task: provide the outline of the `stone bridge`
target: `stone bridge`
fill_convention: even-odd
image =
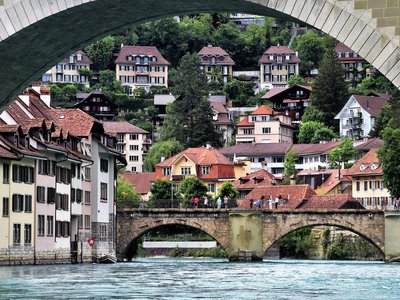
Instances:
[[[314,27],[330,35],[360,54],[398,87],[400,87],[400,1],[396,0],[217,0],[137,0],[133,1],[125,0],[0,0],[0,111],[19,93],[51,67],[73,52],[102,37],[125,27],[168,16],[183,15],[205,12],[242,12],[288,19]]]
[[[303,227],[323,225],[334,226],[349,230],[361,236],[377,247],[384,254],[386,259],[390,261],[400,257],[400,213],[387,213],[377,210],[280,210],[274,211],[197,209],[137,209],[133,210],[121,210],[117,212],[117,255],[119,259],[129,258],[132,248],[140,237],[147,232],[162,226],[177,224],[184,225],[198,229],[208,234],[226,251],[229,260],[239,260],[239,253],[251,253],[253,260],[259,260],[274,243],[289,233]]]

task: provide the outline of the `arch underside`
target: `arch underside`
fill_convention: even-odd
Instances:
[[[295,232],[295,231],[303,228],[312,227],[322,226],[329,227],[334,227],[339,228],[350,231],[350,232],[354,233],[367,241],[371,244],[375,246],[380,251],[383,256],[385,255],[384,248],[384,240],[377,240],[377,237],[372,237],[365,229],[365,231],[349,226],[343,225],[342,223],[328,222],[330,223],[322,222],[316,222],[314,223],[303,223],[296,226],[292,226],[289,230],[284,230],[278,233],[275,237],[273,241],[266,242],[264,252],[265,253],[275,244],[281,239],[291,233]]]
[[[399,87],[400,83],[399,42],[377,29],[372,18],[367,10],[352,14],[351,6],[354,1],[310,0],[305,1],[287,0],[252,0],[252,2],[244,0],[191,0],[167,0],[162,2],[154,0],[139,0],[135,1],[121,0],[73,1],[85,3],[51,14],[52,9],[56,12],[72,1],[56,0],[47,2],[47,17],[42,16],[35,8],[34,12],[25,9],[31,7],[28,0],[13,1],[13,6],[6,8],[8,15],[18,15],[23,5],[28,16],[6,26],[0,23],[10,34],[1,36],[0,49],[0,110],[6,106],[15,96],[45,72],[68,55],[101,37],[132,25],[169,16],[193,14],[203,12],[241,12],[287,19],[312,26],[334,37],[359,53]]]

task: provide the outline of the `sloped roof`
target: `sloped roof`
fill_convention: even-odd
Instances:
[[[89,136],[93,127],[95,123],[102,124],[88,114],[79,109],[56,109],[52,108],[51,111],[54,121],[58,124],[65,130],[69,131],[72,135],[76,136],[83,137]]]
[[[290,60],[284,62],[289,63],[299,63],[302,61],[296,56],[296,52],[295,52],[291,49],[289,47],[283,46],[277,45],[279,46],[272,46],[265,51],[261,57],[258,62],[259,64],[264,63],[271,63],[275,61],[269,59],[270,54],[271,55],[283,55],[290,54],[291,56]]]
[[[265,99],[269,99],[282,93],[289,90],[295,89],[299,87],[307,90],[312,91],[312,87],[311,86],[299,85],[295,85],[291,87],[277,87],[270,90],[263,96],[260,98]]]
[[[292,144],[294,145],[290,148],[294,153],[297,156],[307,155],[318,154],[330,154],[328,153],[340,143],[338,142],[325,142],[327,143],[311,144]]]
[[[265,105],[262,105],[255,110],[255,111],[250,114],[251,115],[271,115],[273,114],[273,110],[269,107]]]
[[[365,141],[363,141],[354,145],[354,148],[359,151],[368,151],[375,148],[379,148],[383,146],[383,140],[379,138],[372,138]]]
[[[329,195],[321,196],[315,195],[308,199],[303,201],[297,208],[302,209],[347,209],[351,208],[356,209],[365,209],[358,201],[354,200],[350,194],[340,194],[338,195]]]
[[[221,61],[216,61],[217,64],[232,65],[236,64],[235,63],[226,51],[224,51],[221,47],[208,45],[208,46],[203,47],[198,53],[199,56],[202,64],[207,64],[208,62],[204,60],[204,57],[209,57],[214,56],[221,57],[224,59]]]
[[[219,149],[222,154],[230,156],[236,155],[237,156],[244,156],[277,155],[284,155],[291,148],[292,144],[290,143],[243,143],[232,146]]]
[[[216,149],[212,147],[202,147],[198,148],[189,148],[175,155],[156,165],[157,166],[164,167],[171,166],[178,160],[183,156],[185,156],[191,160],[192,160],[194,164],[199,165],[216,165],[214,164],[223,165],[233,165],[233,162],[232,162]]]
[[[228,112],[228,111],[224,106],[224,105],[219,102],[210,102],[210,106],[219,113],[223,113],[227,114]]]
[[[265,199],[269,199],[271,196],[273,200],[280,195],[285,202],[283,205],[279,205],[280,208],[295,209],[301,204],[304,199],[309,199],[316,194],[309,185],[270,185],[272,186],[257,187],[252,190],[246,197],[246,202],[252,200],[260,199],[263,195]]]
[[[266,170],[262,169],[261,169],[257,171],[249,174],[240,178],[233,183],[234,187],[235,187],[239,190],[244,189],[248,190],[249,189],[254,189],[255,187],[266,186],[274,185],[276,182],[274,176]]]
[[[140,194],[145,194],[149,193],[153,182],[155,178],[155,173],[153,172],[135,173],[129,172],[127,172],[121,175],[126,180],[134,187],[136,192]]]
[[[149,132],[138,127],[133,125],[126,121],[105,121],[104,120],[103,125],[105,132],[114,135],[120,133],[129,133],[144,134],[148,134]]]
[[[357,176],[382,175],[382,167],[379,161],[379,159],[376,150],[378,149],[372,149],[360,159],[354,163],[352,167],[348,170],[347,175],[352,176]]]
[[[354,95],[353,96],[363,109],[372,116],[377,117],[379,114],[384,104],[386,103],[387,99],[379,97],[368,96]]]
[[[136,64],[135,60],[130,61],[126,60],[129,55],[136,56],[148,56],[150,57],[155,56],[158,60],[154,62],[150,60],[149,61],[149,65],[170,65],[170,64],[162,55],[156,47],[152,46],[129,46],[125,45],[123,46],[122,46],[120,51],[115,61],[116,64]]]
[[[73,63],[80,64],[92,64],[92,62],[85,52],[81,51],[83,50],[79,50],[73,54],[72,55],[72,56],[76,56],[77,54],[81,54],[82,58],[81,60],[75,62]],[[64,58],[62,62],[66,64],[69,64],[69,57],[65,58]]]
[[[316,190],[317,194],[322,195],[329,193],[329,192],[341,183],[344,182],[351,182],[351,180],[347,175],[348,169],[341,169],[340,172],[340,180],[339,177],[339,170],[337,169],[331,169],[330,172],[329,176]]]

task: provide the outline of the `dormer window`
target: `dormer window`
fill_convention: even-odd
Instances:
[[[14,145],[18,147],[19,145],[19,139],[18,135],[14,135]]]
[[[139,56],[136,56],[135,60],[136,64],[140,64],[141,60]]]
[[[148,60],[149,61],[147,56],[145,57],[144,58],[144,64],[148,64]]]
[[[290,55],[288,53],[285,58],[286,60],[290,60]]]
[[[216,58],[214,57],[211,58],[211,63],[214,64],[216,63]]]
[[[74,56],[71,55],[69,58],[69,63],[72,63],[70,64],[74,63]]]
[[[250,116],[250,122],[256,122],[257,118],[256,116]]]
[[[155,56],[154,55],[151,59],[152,62],[156,62],[157,61],[157,57]]]
[[[277,58],[277,63],[282,63],[283,61],[283,59],[281,55],[278,55]]]
[[[269,57],[269,61],[270,59],[271,61],[274,60],[274,56],[272,55],[270,55]]]
[[[82,55],[81,54],[77,54],[77,61],[81,61],[82,59]]]

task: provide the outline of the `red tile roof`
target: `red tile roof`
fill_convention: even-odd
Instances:
[[[273,115],[273,110],[269,107],[265,105],[262,105],[255,110],[255,111],[250,114],[251,115]]]
[[[218,149],[223,154],[229,156],[248,156],[269,155],[280,155],[284,156],[287,151],[291,148],[292,144],[290,143],[242,143],[244,144],[239,144],[229,147]]]
[[[319,154],[327,154],[339,144],[339,142],[325,142],[327,143],[311,144],[293,144],[292,148],[291,149],[297,157],[298,156],[306,155]]]
[[[364,207],[357,201],[353,199],[351,195],[347,194],[342,194],[338,195],[329,195],[321,196],[315,195],[308,199],[303,201],[297,208],[302,209],[364,209]]]
[[[162,55],[156,47],[152,46],[129,46],[123,45],[115,61],[116,64],[130,64],[134,65],[136,64],[135,60],[129,61],[127,59],[128,56],[141,56],[156,57],[157,60],[155,62],[150,59],[149,60],[149,65],[170,65],[170,64]]]
[[[317,193],[323,195],[328,193],[340,184],[340,183],[345,182],[351,182],[351,178],[347,176],[348,169],[341,169],[340,172],[340,180],[339,177],[339,170],[337,169],[331,169],[330,172],[329,177],[327,177],[325,181],[321,184],[322,185],[316,189]]]
[[[387,99],[379,97],[365,96],[357,95],[353,95],[353,96],[363,109],[372,116],[377,117],[379,114],[382,108],[387,101]]]
[[[380,163],[379,164],[379,159],[376,150],[378,149],[371,149],[368,153],[364,155],[361,159],[354,163],[352,167],[348,170],[347,175],[350,176],[363,176],[378,175],[382,175],[382,167]]]
[[[122,173],[122,177],[130,183],[134,187],[136,192],[140,194],[145,194],[149,193],[153,182],[155,178],[155,173],[153,172],[145,173],[147,172],[141,173],[137,173],[127,172],[123,174]]]
[[[277,45],[279,46],[272,46],[265,51],[262,56],[259,60],[259,64],[264,63],[275,63],[275,61],[274,60],[270,60],[269,57],[271,55],[284,55],[289,54],[290,56],[290,60],[285,60],[285,63],[300,63],[300,59],[296,56],[296,52],[295,52],[291,49],[285,46],[281,46]]]
[[[208,46],[202,48],[198,53],[199,56],[201,60],[201,64],[210,64],[211,60],[209,58],[213,56],[221,59],[216,59],[216,64],[221,65],[234,65],[235,63],[232,59],[227,52],[226,52],[220,47],[208,45]]]
[[[273,175],[267,171],[263,169],[254,172],[240,178],[233,183],[233,184],[238,190],[242,190],[244,189],[246,190],[253,189],[256,187],[266,186],[270,186],[276,184],[276,183],[275,179]]]
[[[54,121],[58,124],[65,130],[69,131],[73,135],[79,137],[85,137],[89,136],[95,123],[101,124],[95,119],[86,113],[79,109],[54,109],[54,107],[51,111]]]
[[[239,203],[242,207],[249,207],[250,199],[256,200],[264,196],[265,199],[269,199],[271,196],[273,200],[281,194],[284,204],[280,204],[278,208],[283,208],[294,209],[298,207],[304,199],[309,199],[316,194],[309,185],[271,185],[273,186],[258,187],[254,189],[248,194],[243,202]]]
[[[133,125],[126,121],[104,121],[103,124],[106,133],[108,133],[114,135],[120,133],[125,133],[144,134],[148,134],[149,132],[138,127]]]
[[[83,57],[82,58],[81,60],[74,61],[75,64],[84,64],[88,65],[92,64],[92,62],[88,56],[87,57],[86,53],[80,50],[71,55],[73,56],[77,56],[75,55],[79,54]],[[65,64],[69,64],[69,57],[65,58],[64,58],[62,62]]]

